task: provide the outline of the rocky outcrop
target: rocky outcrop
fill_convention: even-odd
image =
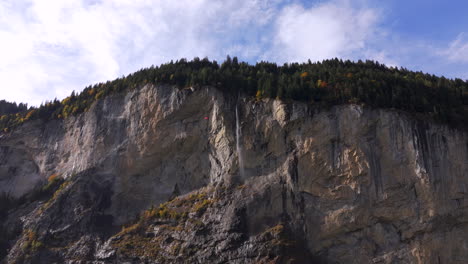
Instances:
[[[468,166],[468,136],[466,132],[414,118],[403,112],[369,109],[354,105],[338,106],[326,109],[295,102],[286,103],[276,100],[257,100],[224,94],[213,88],[182,89],[149,85],[125,94],[110,96],[97,102],[84,114],[61,121],[29,122],[0,138],[0,190],[18,198],[30,192],[54,173],[66,178],[53,195],[24,202],[10,210],[3,220],[4,229],[10,226],[21,226],[20,231],[8,241],[6,262],[133,263],[449,263],[464,263],[468,258],[468,204],[467,200]],[[241,134],[240,142],[244,167],[240,171],[236,139],[236,106]]]

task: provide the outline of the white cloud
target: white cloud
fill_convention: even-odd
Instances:
[[[468,63],[468,35],[465,33],[460,33],[455,40],[450,43],[448,48],[439,52],[440,55],[445,57],[448,60],[452,62],[467,63]]]
[[[267,56],[275,58],[280,61],[304,61],[308,59],[315,61],[336,57],[355,58],[357,54],[361,55],[366,52],[370,52],[367,43],[376,35],[375,32],[378,26],[378,10],[357,6],[352,6],[349,1],[332,1],[318,4],[307,9],[300,5],[294,5],[287,7],[280,13],[276,26],[276,33],[274,39],[273,50]]]
[[[7,0],[0,3],[0,81],[0,98],[17,101],[25,101],[36,105],[47,99],[62,98],[75,90],[81,90],[85,85],[116,78],[152,64],[158,64],[184,57],[188,58],[208,56],[213,59],[222,59],[229,53],[239,53],[246,56],[259,52],[261,43],[257,41],[256,29],[268,26],[275,9],[275,3],[267,0],[246,1],[224,0],[220,1],[196,0],[162,1],[136,0],[94,1],[86,0],[52,0],[48,1],[38,0],[25,1]]]
[[[31,103],[37,105],[46,100],[65,97],[73,90],[79,91],[87,85],[116,78],[142,68],[182,58],[205,57],[222,61],[228,53],[253,62],[257,60],[269,60],[281,63],[287,61],[306,61],[309,57],[313,61],[336,57],[351,59],[375,59],[391,65],[397,65],[392,47],[382,44],[388,37],[380,26],[381,11],[367,6],[367,0],[339,0],[321,1],[307,8],[298,0],[180,0],[176,1],[154,0],[1,0],[0,8],[0,99]],[[461,41],[453,44],[454,49],[467,53]]]

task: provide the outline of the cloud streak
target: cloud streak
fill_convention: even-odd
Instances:
[[[465,33],[460,33],[455,40],[450,43],[448,48],[440,52],[441,55],[446,57],[449,61],[455,62],[468,63],[468,35]]]
[[[320,60],[335,57],[350,59],[374,59],[393,65],[398,64],[399,60],[391,46],[382,25],[382,11],[366,4],[366,0],[357,1],[341,0],[322,1],[307,6],[298,0],[254,0],[250,1],[226,0],[181,0],[177,1],[149,0],[71,0],[67,1],[55,0],[46,1],[40,0],[5,0],[0,3],[0,92],[0,98],[37,105],[46,100],[65,97],[73,90],[79,91],[87,85],[113,79],[151,65],[155,65],[182,58],[207,57],[221,61],[229,54],[250,62],[268,60],[280,63],[293,61]],[[468,63],[467,42],[462,34],[452,43],[444,56],[453,61]]]

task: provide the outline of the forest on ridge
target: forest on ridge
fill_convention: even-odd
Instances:
[[[213,86],[236,97],[239,93],[259,99],[268,98],[277,98],[285,101],[296,100],[320,107],[343,104],[358,104],[371,107],[397,109],[431,118],[437,121],[460,127],[468,125],[468,83],[460,79],[451,79],[400,68],[389,67],[374,61],[354,61],[334,59],[313,63],[309,60],[305,63],[287,63],[283,65],[267,62],[259,62],[253,65],[228,56],[224,63],[196,58],[190,61],[184,59],[142,69],[125,77],[103,83],[95,84],[87,87],[79,94],[73,93],[68,97],[60,101],[56,99],[44,103],[39,107],[29,107],[25,104],[19,104],[0,101],[0,131],[7,132],[26,121],[40,119],[44,120],[61,119],[87,111],[95,101],[112,94],[121,93],[140,88],[147,84],[168,84],[181,88],[188,87]]]

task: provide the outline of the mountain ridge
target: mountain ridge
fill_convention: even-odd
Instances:
[[[62,101],[54,100],[22,113],[0,116],[0,132],[7,132],[28,120],[40,119],[44,120],[61,119],[87,111],[93,102],[108,95],[138,89],[147,84],[159,85],[164,84],[173,85],[179,88],[211,86],[236,96],[240,93],[257,98],[276,98],[284,100],[297,100],[326,107],[342,104],[359,104],[379,108],[394,108],[429,117],[436,121],[463,128],[468,122],[468,83],[460,79],[448,79],[418,72],[413,72],[403,68],[392,68],[373,61],[364,61],[353,62],[334,59],[316,63],[292,63],[279,66],[275,63],[261,62],[254,65],[238,61],[235,56],[232,60],[229,56],[220,66],[216,61],[196,58],[191,61],[183,59],[158,66],[143,69],[125,77],[87,87],[79,94],[73,93]]]

